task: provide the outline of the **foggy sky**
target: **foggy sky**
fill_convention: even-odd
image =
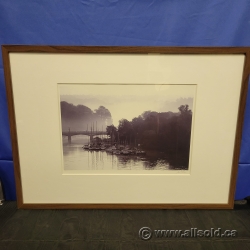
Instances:
[[[191,110],[193,109],[193,100],[195,96],[196,85],[104,85],[82,84],[77,85],[61,84],[59,88],[61,101],[65,101],[72,104],[77,105],[81,104],[86,106],[93,110],[97,109],[99,106],[103,106],[109,110],[112,116],[114,125],[117,126],[119,121],[123,118],[130,121],[144,112],[148,110],[159,112],[166,112],[170,111],[174,112],[178,112],[178,106],[188,104]]]

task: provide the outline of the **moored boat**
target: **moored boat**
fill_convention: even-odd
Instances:
[[[85,144],[83,147],[83,149],[89,149],[90,145],[89,144]]]
[[[112,147],[106,148],[106,150],[107,152],[111,153],[116,150],[116,147],[114,146],[110,146]]]
[[[142,150],[138,150],[137,149],[136,154],[146,154],[146,152]]]
[[[129,155],[130,153],[130,151],[125,149],[123,150],[121,150],[121,154],[125,155]]]

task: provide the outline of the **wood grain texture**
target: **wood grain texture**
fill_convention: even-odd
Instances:
[[[10,127],[12,146],[12,151],[14,166],[14,173],[15,177],[16,189],[18,208],[19,206],[20,208],[23,203],[22,185],[21,180],[20,164],[19,159],[18,143],[17,136],[15,113],[13,94],[12,83],[11,74],[11,70],[9,54],[9,50],[3,46],[2,47],[2,53],[4,68],[4,74],[5,78],[6,90],[8,106],[9,121]]]
[[[250,47],[164,47],[158,46],[160,47],[128,46],[55,46],[51,45],[51,46],[15,45],[3,45],[2,47],[9,52],[14,52],[37,53],[109,53],[116,54],[114,53],[137,54],[147,54],[151,53],[174,54],[246,54]]]
[[[11,132],[13,156],[15,172],[15,177],[17,194],[18,208],[29,209],[102,209],[232,209],[233,207],[234,198],[237,176],[238,162],[239,158],[245,108],[250,70],[250,47],[122,47],[118,46],[114,47],[90,46],[35,46],[13,45],[3,45],[2,47],[7,97],[8,103],[9,119]],[[17,134],[15,116],[15,112],[11,76],[11,70],[9,53],[98,53],[121,54],[206,54],[216,55],[221,54],[226,54],[230,55],[235,54],[245,55],[245,62],[244,66],[240,98],[236,132],[230,184],[228,200],[228,204],[28,204],[23,202],[22,184],[18,148]]]
[[[245,54],[245,60],[243,72],[241,91],[239,103],[239,105],[237,123],[235,139],[234,151],[233,158],[231,174],[230,188],[229,191],[229,203],[231,207],[233,207],[234,201],[235,191],[236,187],[237,175],[238,166],[240,154],[241,139],[242,137],[243,127],[245,108],[247,97],[248,90],[248,86],[250,71],[250,50],[248,49]]]

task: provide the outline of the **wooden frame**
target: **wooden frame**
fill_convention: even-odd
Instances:
[[[46,209],[62,209],[73,208],[77,209],[84,208],[89,209],[91,208],[116,209],[120,208],[125,209],[199,209],[232,209],[234,202],[234,195],[236,184],[238,162],[239,156],[245,105],[246,101],[248,82],[250,70],[250,48],[227,48],[215,47],[211,48],[205,47],[196,48],[172,47],[85,47],[63,46],[26,46],[4,45],[2,48],[6,86],[8,104],[9,118],[11,131],[13,155],[14,164],[17,196],[18,208],[39,209],[43,208]],[[11,53],[20,54],[30,54],[34,53],[47,55],[60,54],[64,55],[69,54],[102,54],[110,55],[115,54],[120,55],[124,54],[131,55],[145,55],[149,54],[174,55],[244,55],[244,67],[242,77],[242,81],[239,99],[239,105],[237,117],[237,122],[232,160],[232,166],[229,171],[231,172],[230,185],[228,192],[228,201],[224,203],[196,203],[192,202],[166,203],[141,203],[132,202],[128,203],[124,202],[120,203],[100,202],[102,203],[90,202],[86,203],[70,202],[71,203],[51,202],[40,203],[34,202],[25,202],[23,196],[23,187],[24,181],[21,174],[22,166],[20,163],[20,154],[17,127],[15,100],[13,88],[13,74],[10,56]]]

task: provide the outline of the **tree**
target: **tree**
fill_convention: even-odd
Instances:
[[[192,111],[190,110],[188,105],[181,105],[179,108],[180,114],[178,118],[178,149],[182,154],[186,156],[185,158],[188,159],[189,152],[190,148],[191,128],[192,122]]]
[[[95,129],[101,130],[105,129],[107,125],[111,125],[112,123],[112,118],[111,114],[109,110],[103,106],[101,106],[93,112],[90,108],[86,106],[81,104],[76,106],[72,104],[65,101],[61,101],[61,109],[62,125],[63,129],[68,129],[66,128],[70,127],[74,130],[80,130],[89,128],[95,126]]]
[[[145,119],[150,115],[152,111],[148,110],[150,111],[144,111],[141,116],[143,119],[143,120],[147,120]]]
[[[153,111],[149,113],[147,113],[147,115],[145,121],[146,129],[148,130],[152,130],[156,132],[157,135],[159,132],[159,113],[154,111]],[[146,111],[148,112],[150,111]]]
[[[106,127],[106,131],[107,135],[111,137],[112,140],[116,138],[117,136],[117,128],[113,125],[108,126]]]
[[[183,115],[187,115],[188,113],[188,115],[192,114],[192,112],[189,108],[189,105],[182,105],[178,108],[182,116]]]
[[[132,138],[130,137],[134,134],[133,133],[132,123],[130,122],[126,119],[123,119],[119,121],[118,130],[119,135],[121,140],[125,141],[129,141],[128,140]]]
[[[101,122],[107,125],[111,125],[112,124],[112,120],[110,111],[106,108],[103,106],[99,106],[99,108],[95,110],[95,113],[97,117],[101,120]]]

